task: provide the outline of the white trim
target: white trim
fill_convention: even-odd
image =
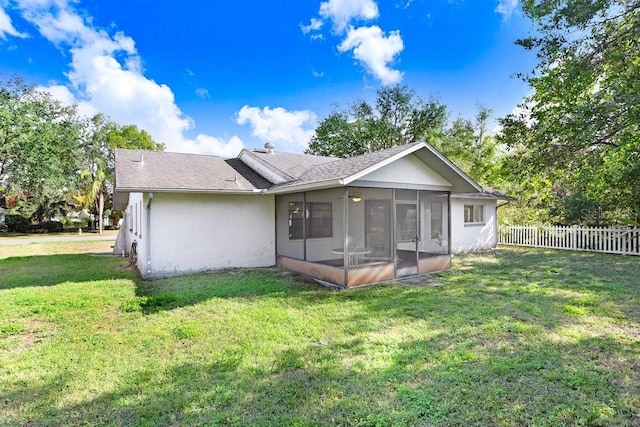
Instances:
[[[425,148],[426,148],[442,161],[448,166],[462,178],[481,193],[484,193],[484,189],[463,171],[454,164],[449,160],[441,153],[429,144],[423,143]]]
[[[363,180],[351,181],[351,185],[355,187],[383,188],[404,189],[416,190],[433,191],[443,191],[447,192],[451,191],[451,186],[445,186],[422,184],[405,183],[389,182],[371,181]]]
[[[240,153],[237,158],[247,165],[257,173],[270,182],[274,184],[281,184],[293,181],[294,179],[266,161],[257,156],[247,149],[243,149]]]

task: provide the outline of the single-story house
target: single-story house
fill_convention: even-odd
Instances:
[[[4,224],[5,222],[5,214],[7,211],[6,201],[6,197],[4,193],[0,193],[0,224]]]
[[[138,269],[144,278],[162,277],[202,271],[238,267],[264,267],[278,265],[339,286],[349,287],[450,268],[453,253],[492,249],[497,245],[497,201],[503,196],[485,190],[429,144],[420,142],[344,159],[295,153],[276,152],[269,143],[264,150],[242,150],[236,158],[229,159],[213,156],[120,149],[116,151],[114,206],[127,212],[114,250],[127,254],[135,242]]]

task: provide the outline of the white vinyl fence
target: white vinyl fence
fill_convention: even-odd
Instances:
[[[562,226],[499,226],[499,244],[584,251],[631,255],[640,255],[640,228],[624,227],[617,227],[613,228],[603,227]]]

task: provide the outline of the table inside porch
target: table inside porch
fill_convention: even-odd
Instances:
[[[371,249],[365,248],[359,248],[348,248],[348,255],[349,258],[348,263],[348,267],[357,267],[359,264],[359,257],[367,254],[371,253]],[[340,254],[344,255],[344,248],[337,248],[331,249],[331,253]]]

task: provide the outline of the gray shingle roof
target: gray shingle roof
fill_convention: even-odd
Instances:
[[[318,163],[318,164],[310,168],[295,181],[278,185],[277,188],[284,188],[344,179],[350,177],[398,154],[419,143],[403,145],[375,152],[365,154],[348,158],[337,159],[324,157],[324,159],[331,159],[331,161]]]
[[[311,169],[319,165],[335,161],[340,159],[333,157],[318,156],[307,154],[279,152],[267,153],[253,151],[252,154],[291,177],[291,178],[295,179],[299,178]]]
[[[268,188],[271,184],[237,159],[229,159],[213,156],[137,150],[117,149],[116,153],[115,176],[115,186],[118,191],[167,191],[178,190],[192,192],[253,192],[254,190]]]
[[[485,193],[482,189],[454,165],[426,144],[419,142],[343,159],[294,153],[267,153],[243,151],[238,158],[230,159],[207,155],[199,155],[120,149],[116,151],[116,192],[125,193],[131,191],[174,191],[224,193],[247,193],[265,189],[278,193],[282,192],[299,191],[301,187],[312,189],[344,185],[355,179],[359,179],[358,173],[373,171],[376,166],[398,155],[413,153],[447,180],[454,183],[454,193]],[[292,178],[291,182],[286,182],[275,185],[243,162],[247,153],[272,169]],[[502,195],[488,193],[486,197],[499,198]],[[261,173],[271,176],[263,170]]]

